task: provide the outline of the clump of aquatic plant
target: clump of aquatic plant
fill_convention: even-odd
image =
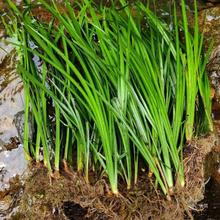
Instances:
[[[14,30],[19,42],[18,46],[21,56],[18,67],[25,89],[25,120],[27,124],[29,111],[34,115],[36,128],[34,140],[28,142],[28,125],[25,126],[25,153],[40,163],[40,152],[43,152],[43,160],[50,172],[59,171],[62,162],[76,167],[78,171],[84,174],[86,180],[89,181],[89,170],[92,169],[101,175],[107,176],[113,193],[118,195],[118,177],[122,178],[126,183],[128,189],[138,181],[139,159],[144,160],[149,171],[154,174],[155,179],[166,196],[172,193],[175,183],[184,187],[184,171],[182,153],[184,144],[191,141],[196,129],[212,130],[210,89],[205,69],[207,58],[203,53],[203,38],[199,33],[196,0],[195,4],[195,19],[194,34],[189,32],[184,1],[182,0],[182,22],[177,19],[175,6],[173,16],[173,27],[171,28],[142,3],[136,3],[135,8],[130,8],[124,0],[120,0],[117,6],[112,3],[111,7],[94,6],[92,1],[77,2],[75,9],[68,0],[61,9],[54,0],[49,2],[42,0],[37,2],[51,14],[51,20],[46,22],[36,18],[32,11],[31,4],[21,11],[9,0],[8,1],[14,17],[20,26]],[[184,33],[184,40],[179,38],[181,28]]]

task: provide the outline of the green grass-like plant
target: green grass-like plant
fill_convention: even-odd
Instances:
[[[38,20],[32,12],[32,7],[37,7],[29,3],[24,9],[19,10],[11,0],[7,0],[11,9],[15,26],[9,33],[16,36],[19,58],[18,70],[24,83],[25,93],[25,121],[24,148],[27,155],[40,162],[40,149],[43,148],[44,163],[48,168],[50,172],[58,172],[62,161],[76,166],[78,171],[84,174],[85,178],[89,183],[89,172],[91,168],[102,176],[108,177],[112,192],[118,195],[118,178],[123,179],[129,189],[138,181],[139,160],[145,161],[148,170],[152,172],[163,193],[169,196],[176,184],[184,187],[183,147],[185,143],[191,141],[196,132],[212,130],[210,88],[205,69],[207,58],[203,50],[203,37],[199,33],[197,7],[195,1],[195,17],[193,33],[190,33],[187,20],[185,1],[181,0],[182,14],[182,21],[178,21],[175,5],[173,11],[173,24],[171,28],[142,3],[136,3],[135,8],[130,7],[125,0],[120,0],[117,6],[113,2],[111,7],[98,7],[88,0],[73,5],[67,0],[61,11],[55,1],[49,1],[39,0],[38,3],[50,13],[52,17],[50,21],[45,22]],[[28,142],[28,117],[30,110],[34,116],[36,127],[34,140]],[[179,37],[181,28],[184,34],[183,39]]]

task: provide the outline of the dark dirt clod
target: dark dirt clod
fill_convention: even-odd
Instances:
[[[70,220],[85,220],[89,218],[86,218],[87,210],[88,209],[83,208],[80,205],[70,201],[66,201],[65,203],[64,201],[62,208],[66,217]]]

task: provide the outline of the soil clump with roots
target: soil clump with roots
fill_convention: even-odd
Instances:
[[[51,178],[48,173],[46,168],[42,166],[30,165],[30,174],[25,182],[24,191],[20,203],[20,210],[12,219],[48,219],[133,219],[182,219],[186,218],[193,219],[192,212],[202,210],[196,203],[202,199],[205,187],[205,181],[209,178],[205,166],[206,157],[213,149],[217,149],[219,145],[219,132],[216,131],[212,134],[193,141],[190,145],[186,146],[184,151],[185,183],[185,188],[179,189],[177,185],[171,200],[169,202],[160,191],[155,188],[153,177],[149,178],[146,171],[142,168],[138,184],[130,190],[126,190],[123,184],[119,185],[120,193],[117,198],[111,194],[107,183],[104,179],[96,181],[97,178],[91,173],[93,177],[89,184],[77,173],[73,171],[62,171],[59,176],[55,178]]]

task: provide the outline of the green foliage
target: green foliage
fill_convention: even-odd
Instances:
[[[183,146],[186,141],[190,142],[195,130],[212,130],[210,89],[205,70],[207,58],[203,53],[203,38],[199,33],[196,4],[195,0],[195,23],[193,35],[189,31],[184,0],[182,0],[182,12],[183,22],[178,22],[175,6],[173,16],[173,29],[169,28],[167,24],[159,19],[150,9],[141,3],[136,4],[135,12],[128,6],[124,0],[120,0],[120,10],[112,4],[112,7],[96,7],[88,0],[77,4],[77,13],[69,1],[65,1],[65,10],[61,10],[54,1],[47,2],[43,0],[38,1],[42,7],[52,14],[52,18],[48,23],[36,19],[29,4],[24,11],[19,11],[12,1],[8,0],[13,15],[19,26],[13,30],[18,39],[18,48],[21,57],[18,68],[24,83],[26,100],[25,152],[39,161],[40,147],[43,147],[44,162],[51,172],[53,168],[58,171],[62,160],[75,164],[78,171],[84,173],[85,179],[89,182],[89,169],[93,169],[97,172],[108,177],[113,194],[118,194],[118,177],[123,178],[129,189],[138,179],[138,166],[140,158],[144,160],[149,169],[153,173],[163,192],[168,195],[176,183],[184,187],[184,171],[182,157]],[[28,115],[29,109],[33,113],[36,125],[34,155],[28,145]],[[179,39],[180,27],[184,33],[184,40]],[[36,58],[41,64],[37,63]]]

